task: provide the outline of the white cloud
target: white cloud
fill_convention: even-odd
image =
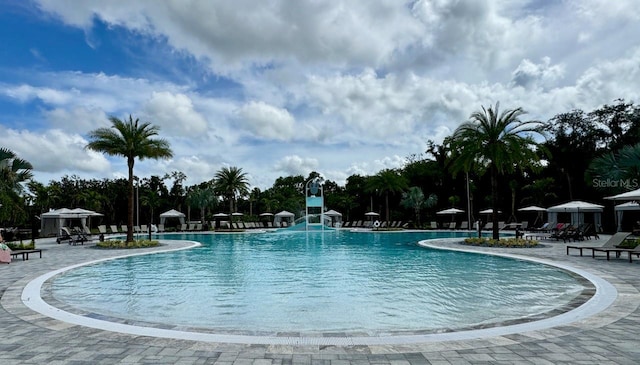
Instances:
[[[236,119],[244,129],[244,131],[254,136],[267,139],[284,141],[289,140],[293,137],[295,129],[295,121],[293,116],[285,109],[278,108],[267,104],[263,102],[256,102],[252,101],[244,105],[238,110]]]
[[[208,130],[208,124],[204,117],[194,109],[193,101],[186,94],[175,94],[168,92],[152,92],[150,99],[145,104],[144,111],[149,118],[149,121],[156,125],[160,126],[162,131],[170,135],[195,137],[200,136]]]
[[[317,169],[319,165],[318,160],[314,158],[304,158],[297,155],[289,155],[291,156],[286,156],[276,163],[274,167],[276,171],[285,173],[285,176],[297,175],[301,175],[306,176],[311,172]]]
[[[41,134],[24,130],[3,129],[2,133],[5,137],[3,145],[13,151],[20,157],[30,162],[34,168],[34,172],[62,172],[67,173],[78,171],[89,173],[109,173],[110,164],[102,154],[84,149],[88,141],[76,134],[70,134],[58,129],[51,129]]]
[[[95,109],[89,109],[81,107],[74,107],[71,109],[66,109],[58,108],[51,110],[45,112],[45,116],[50,123],[50,126],[56,129],[67,130],[71,130],[77,133],[83,134],[89,131],[97,128],[110,126],[107,115],[105,114],[103,110]]]
[[[27,102],[38,99],[45,103],[53,105],[63,105],[68,103],[75,97],[70,91],[62,91],[47,87],[36,87],[24,84],[17,86],[9,86],[3,89],[6,96],[19,100],[21,102]]]

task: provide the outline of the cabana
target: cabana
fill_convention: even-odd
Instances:
[[[164,225],[166,220],[172,218],[178,219],[181,225],[185,223],[185,214],[173,209],[170,210],[165,212],[161,214],[160,215],[160,225]]]
[[[58,209],[49,211],[40,215],[41,224],[40,235],[43,237],[56,236],[62,227],[77,227],[81,228],[88,226],[87,222],[90,217],[98,216],[102,216],[102,214],[97,212],[80,208],[71,209],[65,208]]]
[[[584,222],[584,213],[593,213],[593,222],[596,233],[600,229],[602,222],[600,217],[604,207],[601,205],[580,201],[573,201],[547,208],[548,216],[548,221],[553,222],[558,222],[558,213],[571,213],[571,225],[578,225]]]
[[[614,208],[616,215],[617,230],[618,232],[622,231],[622,226],[624,214],[625,211],[640,211],[640,203],[633,201],[627,202],[622,204],[616,205]]]
[[[330,210],[325,212],[324,211],[324,215],[330,217],[332,226],[338,227],[342,225],[342,214],[334,210]]]
[[[294,222],[295,214],[287,211],[282,211],[274,215],[274,226],[279,227],[281,226],[281,222],[286,222],[290,225]]]

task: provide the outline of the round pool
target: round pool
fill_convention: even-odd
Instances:
[[[179,327],[198,328],[229,333],[273,334],[292,333],[332,333],[378,335],[403,333],[434,332],[491,326],[525,318],[534,318],[565,306],[585,290],[584,281],[569,272],[538,263],[488,255],[428,249],[416,245],[419,240],[453,236],[466,237],[467,233],[445,232],[414,232],[390,233],[327,231],[321,232],[281,232],[258,234],[199,235],[193,234],[164,235],[163,239],[195,240],[203,245],[189,250],[130,257],[97,263],[67,271],[53,278],[50,284],[51,296],[65,304],[102,317]]]

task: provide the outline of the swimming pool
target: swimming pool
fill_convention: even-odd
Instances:
[[[64,303],[101,316],[173,326],[208,329],[230,333],[270,334],[275,333],[337,333],[379,335],[421,331],[440,331],[489,326],[552,311],[566,304],[581,293],[585,287],[575,276],[559,269],[530,262],[485,255],[427,249],[415,245],[419,240],[438,237],[432,232],[406,233],[354,233],[343,231],[324,232],[284,232],[261,234],[197,235],[168,235],[163,238],[186,239],[202,242],[203,246],[189,250],[119,259],[78,268],[55,277],[51,283],[51,295]],[[466,233],[445,232],[449,238],[451,234],[466,237]]]

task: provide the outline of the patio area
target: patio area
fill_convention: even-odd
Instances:
[[[608,309],[591,317],[566,325],[544,330],[527,331],[515,334],[466,340],[393,345],[365,345],[359,346],[231,344],[159,338],[116,333],[65,323],[42,315],[29,309],[21,300],[22,290],[29,281],[50,271],[82,262],[132,253],[126,250],[100,250],[85,246],[58,245],[52,240],[41,240],[36,246],[43,251],[42,259],[36,256],[26,261],[19,260],[0,266],[0,336],[3,340],[0,344],[0,364],[200,364],[274,365],[287,364],[357,365],[378,364],[408,365],[427,364],[514,364],[556,364],[560,363],[583,364],[635,364],[640,357],[637,335],[640,324],[640,259],[630,263],[624,258],[608,261],[604,258],[579,257],[577,253],[567,256],[564,243],[555,241],[543,242],[544,248],[522,249],[505,249],[471,248],[476,251],[500,252],[533,257],[575,267],[589,272],[611,282],[618,292],[618,297]],[[597,245],[609,237],[604,235],[598,240],[578,242],[586,246]],[[439,246],[460,247],[455,243],[445,240],[435,243]],[[136,252],[166,249],[165,247],[140,250]],[[171,245],[186,246],[188,242],[179,242]]]

